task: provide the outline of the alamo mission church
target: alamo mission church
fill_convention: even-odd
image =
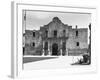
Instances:
[[[51,22],[50,21],[47,25],[41,26],[39,30],[25,30],[25,33],[23,34],[24,40],[23,40],[25,44],[24,46],[23,53],[25,55],[34,55],[38,56],[42,55],[47,56],[47,55],[52,56],[57,56],[78,55],[82,55],[82,54],[87,52],[88,48],[88,28],[78,28],[77,24],[76,27],[77,28],[72,28],[72,26],[67,25],[69,24],[64,24],[58,17],[54,17]]]

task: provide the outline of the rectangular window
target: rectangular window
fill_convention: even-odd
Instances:
[[[79,46],[79,42],[76,42],[76,46]]]
[[[35,47],[35,43],[33,41],[33,47]]]
[[[46,31],[46,37],[48,37],[48,31]]]
[[[63,36],[65,37],[66,34],[66,30],[63,30]]]
[[[57,30],[54,30],[54,37],[57,37]]]
[[[33,37],[35,37],[35,32],[33,32]]]
[[[76,36],[78,36],[78,31],[76,31]]]

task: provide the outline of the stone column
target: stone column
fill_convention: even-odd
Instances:
[[[42,54],[43,56],[45,51],[44,50],[44,40],[43,42],[43,52]]]
[[[66,54],[68,57],[68,49],[66,47]]]
[[[66,44],[66,40],[65,42],[65,55],[67,55],[67,51]]]
[[[50,46],[50,54],[52,57],[52,43]]]
[[[61,47],[60,52],[61,54],[59,55],[62,55],[62,39],[61,42]]]
[[[48,55],[50,55],[50,45],[48,41]]]
[[[66,40],[66,54],[68,57],[68,49],[67,45],[68,45]]]

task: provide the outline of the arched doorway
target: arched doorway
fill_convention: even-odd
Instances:
[[[52,55],[58,55],[58,44],[54,43],[52,46]]]

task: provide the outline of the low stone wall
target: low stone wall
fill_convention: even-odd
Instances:
[[[68,49],[68,56],[79,56],[85,54],[83,53],[87,53],[88,49],[84,48],[86,49]]]

